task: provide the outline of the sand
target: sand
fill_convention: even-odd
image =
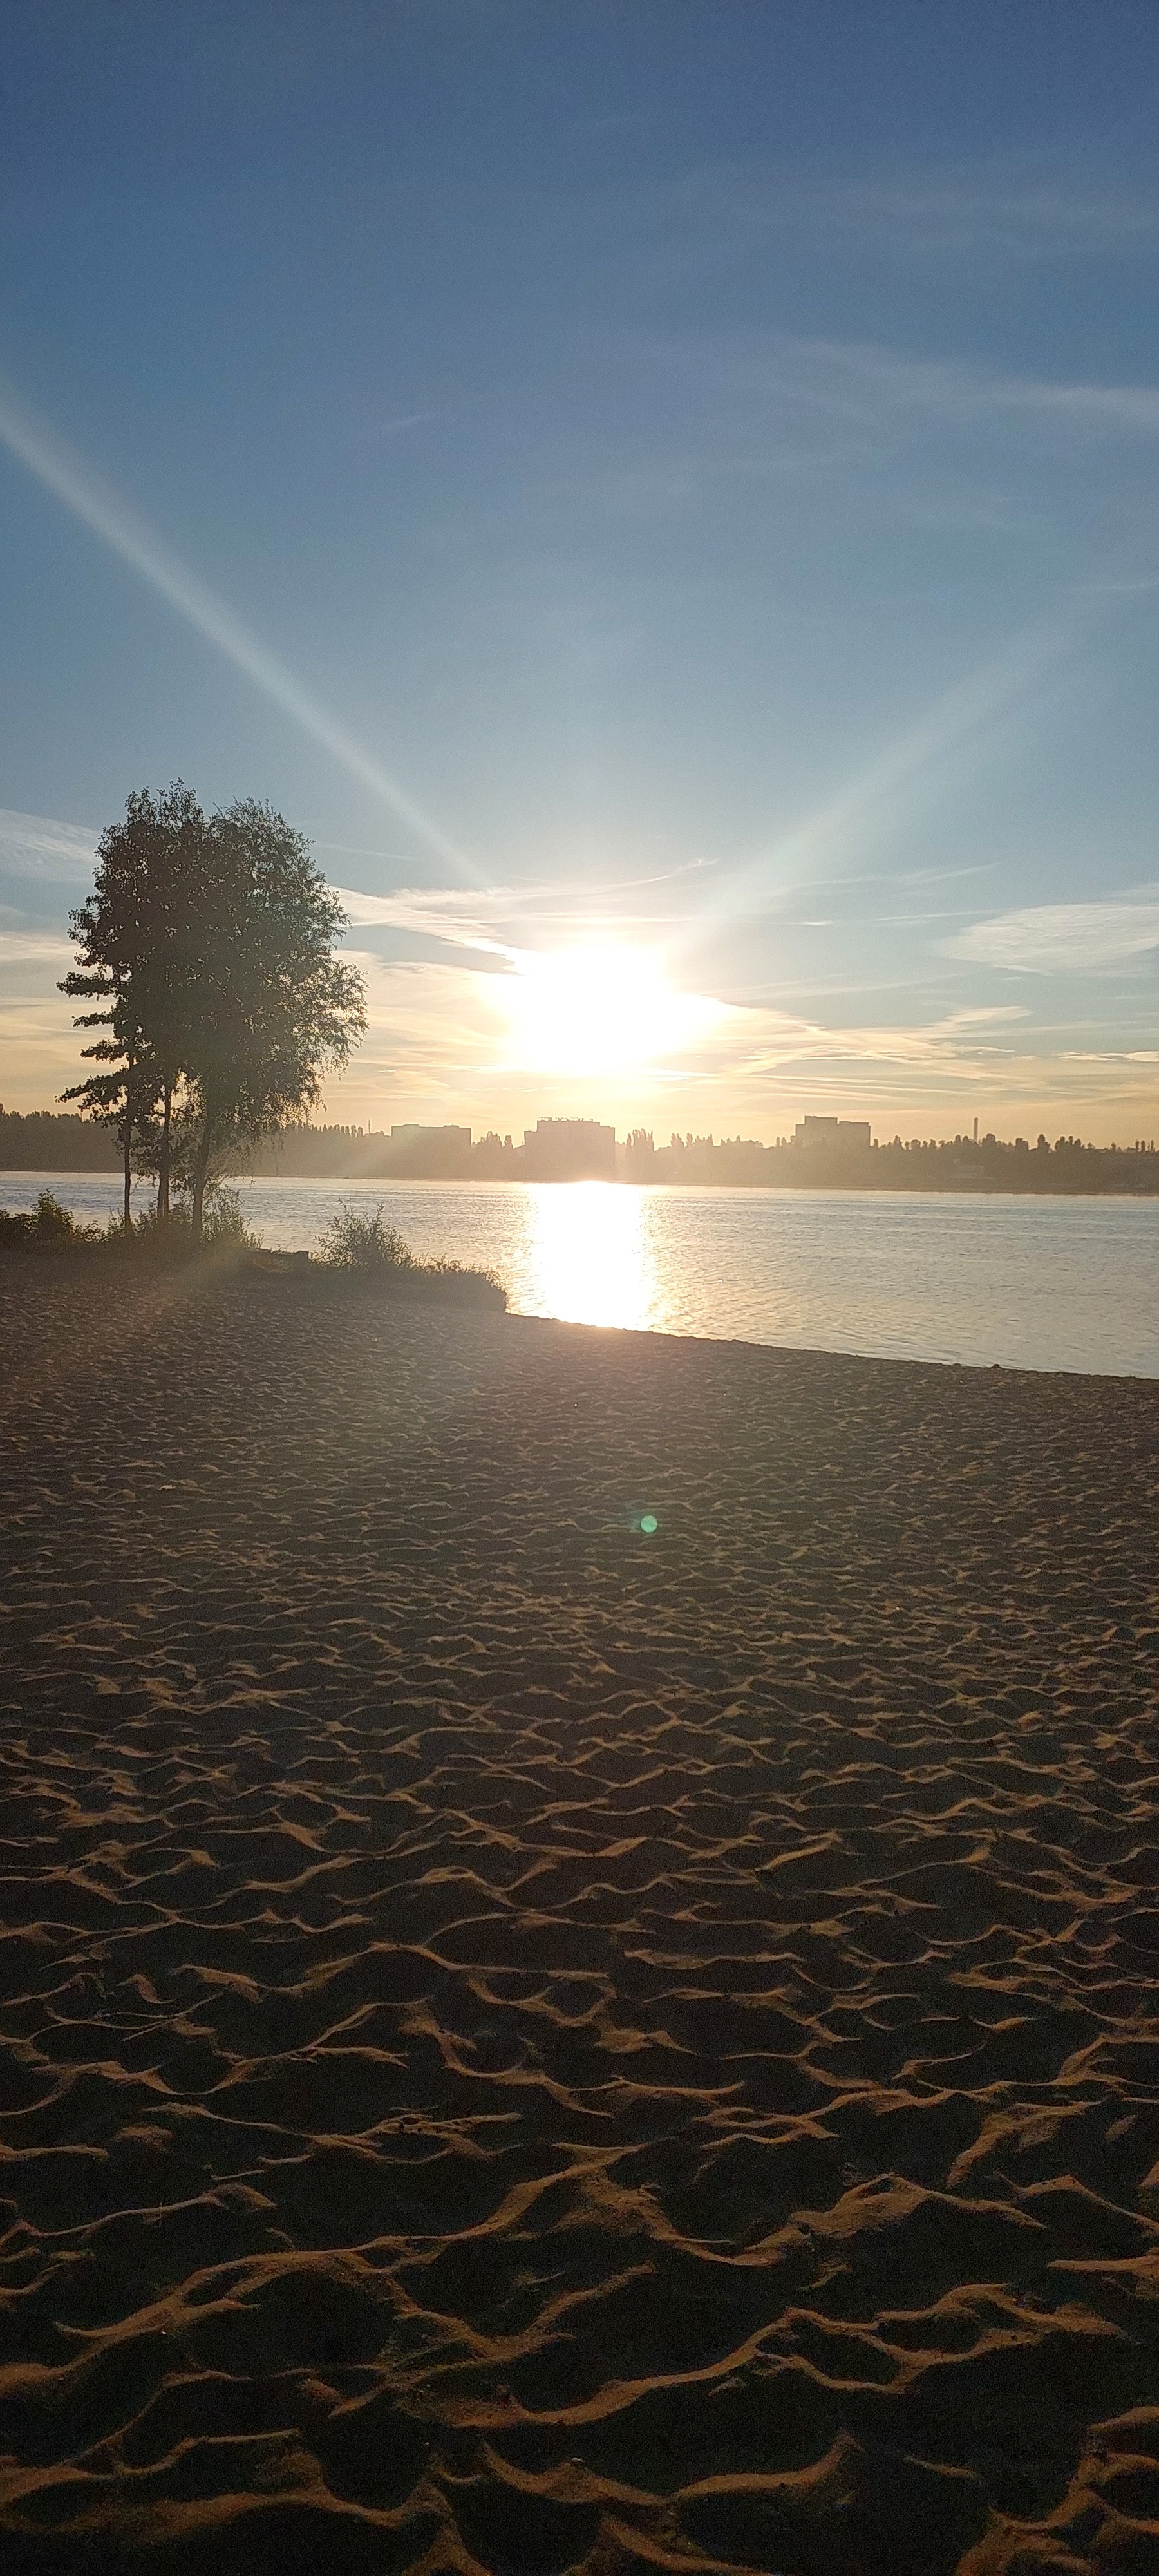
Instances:
[[[989,2576],[1159,2567],[1159,2049],[1155,2048],[1159,1385],[865,1362],[396,1307],[276,1275],[192,1290],[14,1258],[0,1265],[2,1570],[0,2562],[5,2569],[578,2571],[783,2569],[785,2576]]]

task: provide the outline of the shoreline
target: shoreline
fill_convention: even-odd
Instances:
[[[11,1264],[42,1279],[69,1271],[92,1286],[118,1270],[126,1285],[171,1281],[175,1287],[195,1288],[203,1283],[231,1281],[243,1289],[247,1280],[276,1276],[317,1302],[327,1298],[455,1309],[499,1312],[497,1297],[485,1293],[441,1294],[424,1283],[421,1263],[413,1280],[404,1273],[388,1280],[325,1264],[308,1251],[262,1246],[240,1254],[218,1253],[161,1258],[135,1250],[126,1256],[115,1241],[59,1250],[33,1243],[18,1248],[0,1243],[0,1282]],[[1159,1387],[1159,1361],[1151,1371],[1070,1366],[1038,1367],[1031,1364],[848,1349],[835,1345],[752,1339],[740,1333],[700,1333],[543,1314],[506,1306],[503,1310],[507,1322],[654,1343],[728,1349],[841,1364],[1049,1382]],[[469,1281],[488,1276],[467,1272]]]

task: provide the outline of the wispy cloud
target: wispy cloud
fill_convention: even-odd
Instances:
[[[57,963],[66,969],[73,962],[73,951],[65,940],[36,932],[11,931],[0,928],[0,965],[17,965],[25,963]]]
[[[0,875],[58,880],[91,875],[98,833],[51,818],[0,808]]]
[[[656,344],[657,357],[666,352],[670,362],[707,366],[717,387],[762,398],[768,422],[787,426],[793,416],[823,415],[850,431],[877,432],[905,417],[926,417],[956,427],[984,418],[1020,417],[1152,438],[1159,433],[1159,389],[1155,385],[1039,377],[965,361],[913,356],[883,343],[810,337],[780,332],[731,332]]]
[[[977,923],[940,943],[944,955],[1011,971],[1040,974],[1082,974],[1110,969],[1159,947],[1159,895],[1089,902],[1019,908]]]
[[[713,1094],[724,1115],[742,1114],[763,1124],[767,1097],[800,1077],[848,1100],[869,1076],[878,1094],[903,1096],[918,1081],[976,1089],[1014,1059],[1014,1037],[1024,1016],[1019,1005],[964,1007],[928,1024],[830,1026],[763,1006],[727,1005],[705,1003],[694,1026],[682,1031],[671,1060],[651,1063],[635,1082],[636,1095],[651,1095],[657,1106],[674,1090]],[[386,961],[374,951],[358,953],[368,986],[369,1027],[366,1043],[346,1091],[380,1098],[386,1089],[398,1100],[457,1101],[486,1099],[498,1115],[515,1094],[530,1108],[527,1072],[498,1041],[494,976],[460,961]],[[543,1105],[562,1087],[558,1079],[537,1072],[533,1086]],[[610,1085],[612,1114],[624,1112],[623,1081]]]
[[[417,410],[385,417],[367,424],[360,433],[363,443],[369,443],[401,435],[432,421],[436,415],[431,410]]]
[[[902,178],[892,185],[832,186],[814,191],[810,201],[819,213],[826,210],[832,223],[864,234],[875,230],[895,244],[904,243],[921,258],[992,250],[1028,259],[1119,253],[1153,242],[1159,233],[1159,205],[1153,198],[1074,185],[1073,181],[1022,180],[986,168],[962,169],[936,181]]]
[[[1029,372],[968,357],[925,354],[881,340],[813,336],[772,328],[697,324],[678,329],[616,329],[577,335],[572,363],[613,390],[629,426],[575,443],[571,487],[611,520],[649,526],[691,516],[826,511],[838,526],[889,523],[935,536],[954,530],[1027,533],[1057,524],[1043,470],[1074,478],[1100,468],[1095,488],[1080,487],[1070,508],[1077,519],[1068,559],[1074,578],[1150,577],[1154,562],[1141,556],[1140,529],[1154,534],[1149,492],[1138,490],[1159,432],[1159,381]],[[1082,551],[1097,525],[1101,553],[1093,560]],[[829,551],[819,528],[818,566],[824,581]]]
[[[845,1064],[954,1069],[965,1077],[988,1068],[995,1055],[1009,1055],[1010,1048],[999,1043],[1024,1016],[1020,1006],[963,1007],[930,1024],[825,1026],[791,1015],[756,1009],[744,1015],[750,1046],[736,1072],[751,1076],[800,1064]],[[743,1046],[745,1031],[735,1033]]]
[[[512,889],[485,889],[465,900],[463,890],[401,888],[382,896],[339,885],[335,889],[353,928],[413,933],[473,951],[509,955],[509,947],[495,936],[496,930],[509,919],[517,901]]]
[[[1153,242],[1159,232],[1159,203],[1153,195],[1085,184],[1071,171],[1033,173],[988,165],[963,165],[937,174],[901,171],[889,180],[845,180],[823,173],[752,166],[699,172],[664,192],[657,206],[657,227],[667,264],[700,271],[775,241],[778,235],[847,236],[864,249],[908,257],[916,265],[992,256],[1029,262],[1128,254]]]
[[[653,899],[659,890],[699,876],[705,863],[695,860],[644,876],[603,881],[558,878],[477,888],[402,886],[380,895],[341,885],[335,888],[353,926],[420,935],[463,949],[513,959],[545,940],[575,940],[609,930],[654,929],[665,917]],[[651,895],[653,902],[641,904],[638,898]]]

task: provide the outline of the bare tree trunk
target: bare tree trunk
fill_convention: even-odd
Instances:
[[[170,1213],[170,1172],[171,1148],[172,1083],[166,1078],[163,1093],[163,1123],[159,1156],[156,1216],[158,1228],[168,1224]]]
[[[131,1200],[132,1175],[131,1155],[133,1124],[131,1113],[127,1110],[123,1130],[123,1231],[127,1237],[132,1233]]]
[[[202,1133],[199,1145],[195,1169],[191,1216],[191,1233],[194,1244],[201,1242],[203,1228],[204,1203],[207,1184],[214,1128],[214,1117],[211,1105],[206,1103]]]

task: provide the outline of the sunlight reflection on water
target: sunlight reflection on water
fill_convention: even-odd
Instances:
[[[536,1191],[520,1276],[512,1281],[512,1301],[520,1310],[585,1324],[644,1330],[658,1323],[654,1249],[641,1191],[595,1181],[567,1186],[542,1186]]]

